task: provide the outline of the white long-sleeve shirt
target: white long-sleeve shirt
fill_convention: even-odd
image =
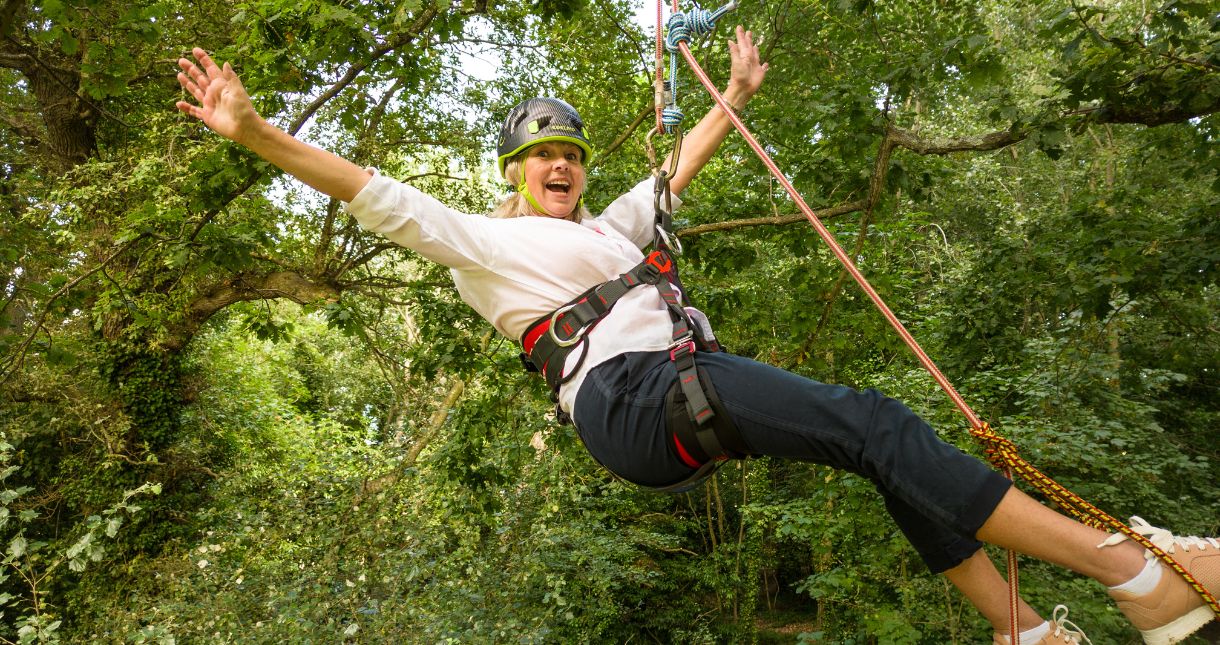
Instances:
[[[641,249],[652,242],[654,221],[652,180],[645,180],[610,204],[599,217],[579,223],[545,217],[496,218],[461,213],[412,187],[377,174],[346,207],[360,225],[449,268],[461,298],[505,336],[518,342],[527,326],[593,286],[618,277],[645,259]],[[561,409],[571,414],[577,393],[590,369],[623,352],[665,350],[671,343],[672,325],[669,313],[655,288],[633,288],[619,302],[588,336],[588,354],[577,372],[558,392]],[[580,351],[569,357],[570,369]],[[674,208],[681,203],[675,196]]]

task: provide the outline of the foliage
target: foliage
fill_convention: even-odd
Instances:
[[[553,426],[542,385],[521,372],[511,339],[495,339],[452,290],[448,272],[359,229],[341,209],[171,110],[178,91],[172,62],[194,44],[235,65],[263,114],[292,133],[414,185],[465,212],[484,213],[504,191],[486,154],[501,117],[521,98],[560,95],[581,109],[596,147],[587,202],[595,211],[644,177],[652,91],[652,41],[625,0],[284,2],[118,3],[108,0],[14,1],[0,11],[0,421],[4,467],[4,634],[7,641],[276,641],[581,642],[979,642],[991,629],[944,580],[926,575],[867,481],[814,465],[762,460],[726,466],[709,486],[672,498],[636,491],[597,469],[569,429]],[[772,71],[743,117],[812,206],[832,213],[823,222],[972,405],[1049,474],[1119,517],[1134,513],[1191,535],[1220,532],[1217,369],[1220,362],[1220,194],[1216,14],[1206,2],[842,2],[743,3],[695,53],[718,85],[727,81],[725,30],[736,20],[755,30]],[[825,381],[877,388],[908,403],[952,442],[973,451],[964,423],[738,137],[732,136],[685,194],[679,217],[685,283],[731,349]],[[1023,570],[1024,594],[1042,611],[1066,601],[1094,642],[1129,642],[1134,636],[1096,587],[1048,566]],[[698,116],[712,103],[682,71],[682,110]]]
[[[120,530],[142,508],[130,501],[142,494],[160,495],[161,484],[146,483],[124,493],[120,501],[77,524],[71,533],[45,540],[27,533],[27,528],[38,520],[40,512],[20,498],[32,492],[32,487],[7,488],[0,492],[0,526],[7,546],[0,564],[0,582],[7,590],[0,593],[0,606],[6,610],[1,615],[10,614],[5,623],[6,629],[12,629],[18,643],[58,642],[58,632],[63,622],[49,590],[55,588],[64,574],[56,570],[66,563],[69,572],[80,573],[106,556],[107,542],[114,539]],[[4,483],[22,467],[12,463],[14,447],[6,441],[0,441],[0,485]]]

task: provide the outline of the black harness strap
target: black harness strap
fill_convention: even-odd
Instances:
[[[695,424],[690,414],[685,389],[680,387],[671,387],[666,397],[669,426],[674,432],[679,443],[694,461],[701,463],[720,461],[731,458],[745,458],[752,453],[745,445],[720,400],[714,388],[705,389],[709,405],[716,413],[707,424]],[[703,383],[711,382],[702,367],[696,367],[697,374]]]
[[[677,373],[677,380],[666,395],[668,425],[680,449],[685,452],[682,460],[696,469],[694,473],[679,483],[653,489],[665,492],[680,492],[694,487],[728,459],[746,457],[751,454],[735,425],[721,404],[709,377],[695,362],[696,351],[721,351],[714,338],[704,335],[702,326],[693,323],[684,306],[682,289],[667,236],[670,220],[669,211],[660,205],[663,194],[668,205],[669,190],[667,175],[662,172],[657,181],[655,203],[657,230],[652,251],[645,260],[617,278],[595,286],[528,326],[521,339],[523,363],[527,370],[540,372],[550,388],[552,401],[556,402],[556,415],[562,424],[571,420],[558,406],[558,391],[579,369],[588,352],[587,335],[621,298],[640,285],[654,285],[665,304],[673,323],[669,354]],[[568,358],[579,344],[581,353],[569,372],[565,374]]]
[[[555,391],[570,379],[583,362],[587,346],[584,337],[611,309],[617,302],[632,289],[643,284],[658,285],[662,277],[661,251],[654,251],[645,260],[617,278],[593,287],[549,314],[540,318],[526,328],[521,341],[523,352],[521,356],[527,370],[540,372],[551,389]],[[582,354],[569,374],[564,373],[567,358],[577,345],[582,345]]]

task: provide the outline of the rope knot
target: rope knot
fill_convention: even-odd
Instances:
[[[691,35],[691,28],[687,20],[687,15],[683,13],[679,12],[671,15],[667,23],[666,43],[666,49],[671,53],[679,51],[679,43],[689,43]]]
[[[662,110],[662,123],[664,132],[668,134],[674,133],[681,124],[684,118],[684,114],[676,105],[672,105]]]
[[[1011,440],[996,433],[987,422],[983,422],[981,426],[972,429],[971,433],[983,446],[989,462],[998,468],[1003,469],[1010,467],[1021,461],[1017,447]]]
[[[671,52],[678,52],[680,43],[684,42],[689,43],[692,35],[700,37],[710,34],[714,30],[716,21],[725,14],[737,7],[736,0],[733,0],[714,11],[703,9],[697,9],[686,14],[680,12],[672,13],[667,23],[666,49]]]

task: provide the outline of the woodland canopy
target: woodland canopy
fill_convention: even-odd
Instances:
[[[176,60],[197,45],[234,64],[263,114],[297,135],[478,214],[504,195],[488,151],[507,108],[532,95],[561,96],[581,110],[596,147],[587,202],[595,212],[648,173],[645,139],[651,124],[653,41],[628,0],[144,0],[0,0],[0,638],[16,642],[719,642],[956,643],[990,641],[989,627],[942,578],[929,576],[865,480],[814,465],[764,460],[730,463],[707,486],[683,495],[655,495],[616,481],[588,458],[571,428],[554,424],[542,382],[521,370],[513,340],[500,338],[455,296],[447,271],[358,228],[342,210],[176,111]],[[694,53],[723,87],[731,25],[754,29],[772,71],[742,118],[975,410],[1050,475],[1118,518],[1134,514],[1187,534],[1220,534],[1220,116],[1220,12],[1205,0],[1061,0],[745,0]],[[967,426],[743,143],[733,134],[688,191],[678,221],[685,282],[729,349],[825,381],[879,389],[913,406],[948,440],[974,452]],[[1063,602],[1095,643],[1134,643],[1137,638],[1094,583],[1033,563],[1022,568],[1023,593],[1044,612]],[[685,69],[678,101],[691,120],[712,104]]]

